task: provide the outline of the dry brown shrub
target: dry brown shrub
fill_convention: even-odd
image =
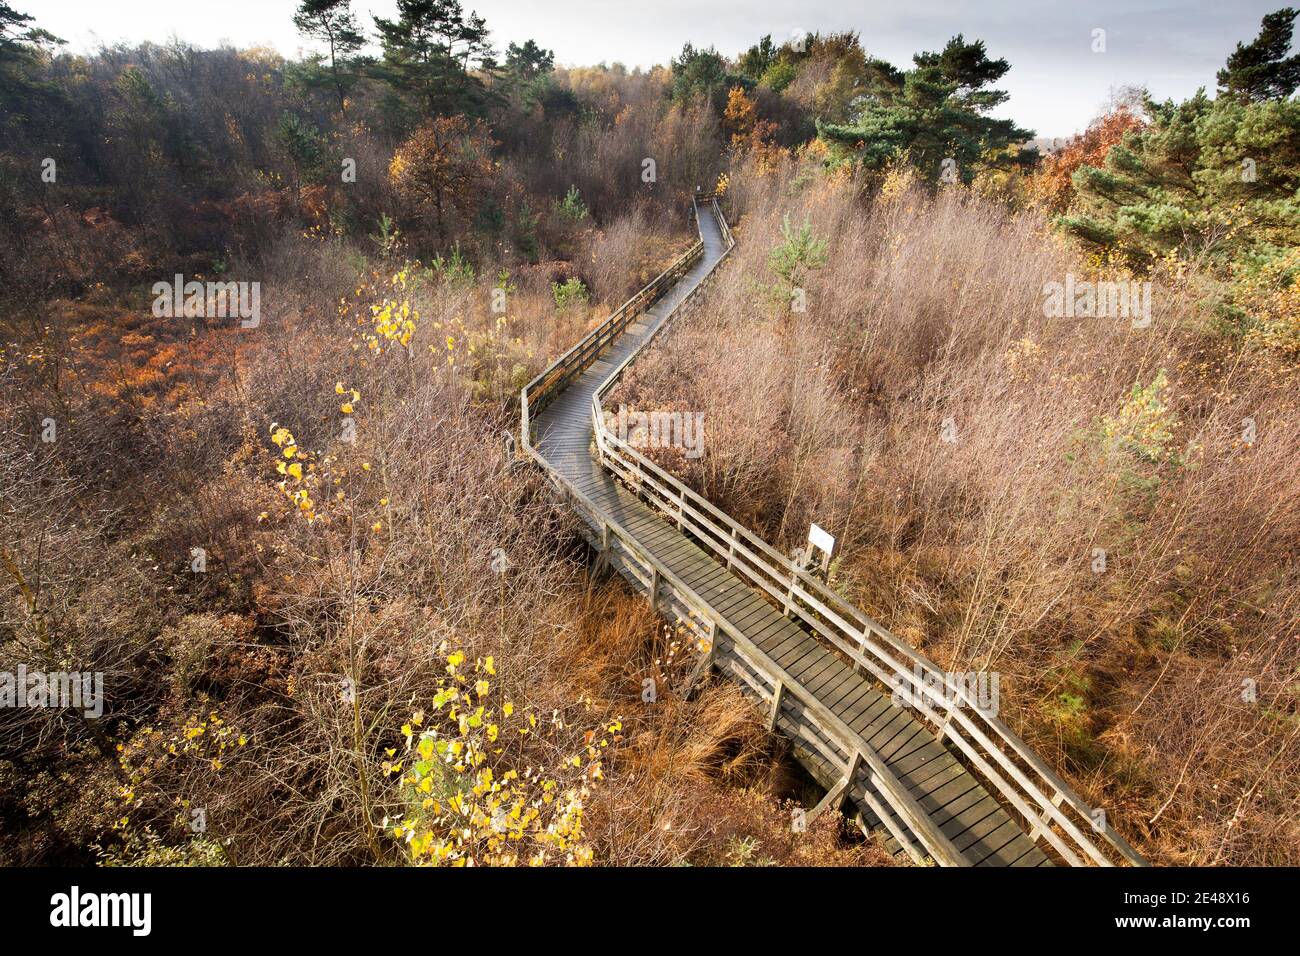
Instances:
[[[1048,319],[1043,310],[1045,282],[1113,278],[1066,247],[1035,212],[1017,214],[961,189],[927,195],[895,176],[875,199],[860,197],[852,180],[738,171],[728,192],[741,243],[702,300],[630,374],[612,404],[704,412],[706,456],[694,462],[670,451],[654,453],[719,505],[787,550],[801,544],[810,520],[832,530],[844,548],[833,579],[841,591],[949,669],[987,668],[1001,672],[1003,716],[1158,862],[1295,864],[1300,855],[1300,725],[1296,698],[1300,450],[1296,371],[1240,347],[1201,313],[1192,287],[1173,274],[1153,275],[1153,325],[1142,331],[1125,319]],[[808,278],[808,314],[792,315],[772,298],[767,260],[785,213],[829,241],[830,261]],[[1154,407],[1129,394],[1135,384],[1156,395]],[[1091,570],[1098,548],[1108,552],[1104,573]]]
[[[381,765],[413,711],[428,707],[448,648],[496,660],[500,687],[523,707],[554,722],[544,738],[505,757],[536,765],[582,748],[587,730],[620,717],[625,727],[587,809],[597,863],[668,863],[725,852],[696,824],[702,802],[743,787],[771,788],[774,755],[756,710],[730,685],[705,685],[690,702],[679,694],[694,659],[621,582],[593,582],[571,513],[554,499],[538,472],[509,461],[501,435],[518,427],[513,362],[529,377],[598,319],[599,307],[557,315],[547,287],[518,289],[501,332],[489,305],[490,274],[468,288],[421,277],[414,291],[422,317],[410,352],[357,349],[351,315],[337,312],[361,281],[355,250],[292,232],[230,270],[263,281],[263,323],[254,331],[71,303],[49,327],[9,326],[25,348],[3,371],[22,403],[6,410],[1,457],[6,556],[42,593],[39,615],[25,607],[14,575],[1,574],[5,666],[49,660],[106,670],[107,723],[89,726],[66,715],[25,715],[0,725],[4,857],[25,862],[88,862],[93,843],[109,848],[150,833],[181,849],[190,845],[189,814],[200,808],[223,857],[237,863],[343,864],[399,861],[401,846],[379,829],[383,817],[400,809]],[[316,521],[309,525],[277,489],[271,422],[288,426],[321,469]],[[356,444],[340,440],[339,381],[359,391]],[[497,343],[448,366],[444,338],[454,322],[457,335]],[[42,446],[36,435],[48,408],[60,416],[61,441]],[[605,281],[616,291],[641,281],[607,260]],[[641,702],[642,680],[653,674],[663,687],[656,707]],[[228,728],[227,750],[204,750],[217,728]],[[204,574],[189,570],[196,545],[207,553]],[[505,575],[491,568],[495,547],[508,557]],[[618,242],[631,253],[638,218]],[[346,682],[358,689],[355,708],[340,694]]]

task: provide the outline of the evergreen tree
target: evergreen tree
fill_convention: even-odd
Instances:
[[[937,181],[948,171],[968,183],[979,169],[1028,161],[1032,156],[1015,148],[1033,136],[1033,132],[1017,127],[1012,121],[992,118],[986,114],[1006,101],[1008,93],[990,87],[1010,69],[1006,59],[990,60],[981,41],[967,43],[959,33],[941,51],[916,54],[913,68],[905,73],[880,59],[865,62],[865,91],[855,107],[860,111],[848,124],[818,124],[821,138],[836,147],[836,160],[852,160],[874,169],[905,155],[926,177]]]
[[[725,60],[714,48],[697,49],[689,42],[684,45],[680,56],[671,60],[672,79],[671,96],[676,101],[687,101],[701,95],[710,100],[720,112],[729,88],[739,81],[728,76]]]
[[[1184,103],[1146,101],[1144,110],[1152,119],[1145,129],[1127,134],[1121,144],[1111,149],[1101,167],[1082,166],[1072,176],[1076,196],[1069,211],[1060,221],[1071,232],[1090,244],[1120,249],[1128,259],[1139,266],[1167,254],[1206,257],[1223,263],[1245,254],[1271,256],[1275,250],[1300,244],[1300,109],[1300,102],[1289,100],[1241,101],[1231,96],[1211,100],[1202,89]]]
[[[521,45],[512,42],[508,45],[503,70],[505,84],[510,94],[529,108],[544,98],[548,79],[554,68],[554,56],[552,51],[541,48],[535,41],[528,39]]]
[[[312,71],[308,74],[311,85],[330,85],[336,94],[341,112],[346,112],[347,94],[356,81],[356,54],[365,45],[365,36],[350,6],[350,0],[302,0],[292,20],[301,34],[328,46],[328,67],[321,66],[317,57]]]
[[[758,43],[752,46],[739,57],[737,63],[737,68],[740,74],[757,84],[767,72],[777,61],[777,48],[774,44],[771,35],[767,34]]]
[[[1235,52],[1229,56],[1224,68],[1218,71],[1217,79],[1221,93],[1230,98],[1245,101],[1284,99],[1292,95],[1300,84],[1300,54],[1289,56],[1297,10],[1287,7],[1263,17],[1259,36],[1249,44],[1238,43]]]
[[[274,141],[285,162],[290,175],[290,183],[293,189],[296,203],[301,203],[303,186],[323,182],[328,158],[328,145],[325,137],[313,125],[286,111],[282,116],[274,134]]]
[[[47,62],[52,48],[65,42],[47,31],[30,25],[35,19],[0,1],[0,121],[12,114],[32,116],[61,98],[53,86],[37,79],[43,65]]]
[[[496,67],[484,18],[473,12],[466,14],[460,0],[397,0],[398,17],[395,21],[375,16],[376,27],[383,50],[383,61],[378,71],[399,94],[412,96],[421,110],[435,116],[456,113],[482,114],[487,104],[486,85],[470,71],[477,68],[493,72]]]
[[[1217,75],[1223,95],[1211,100],[1203,88],[1183,103],[1144,101],[1143,110],[1151,119],[1146,128],[1128,133],[1099,166],[1081,166],[1073,175],[1075,198],[1060,222],[1075,236],[1094,246],[1120,250],[1131,263],[1141,266],[1167,255],[1195,258],[1223,267],[1258,269],[1300,244],[1300,101],[1288,98],[1300,81],[1300,57],[1287,57],[1296,11],[1288,7],[1265,17],[1259,38],[1247,45],[1239,44]]]
[[[554,66],[554,57],[553,52],[542,48],[534,41],[530,39],[521,45],[511,42],[508,46],[504,68],[507,75],[522,82],[529,82],[550,74]]]

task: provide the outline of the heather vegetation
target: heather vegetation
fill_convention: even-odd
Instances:
[[[1297,863],[1300,756],[1295,546],[1300,539],[1300,369],[1292,265],[1295,243],[1293,61],[1275,61],[1278,82],[1236,82],[1240,51],[1220,75],[1221,94],[1172,105],[1129,96],[1027,176],[1007,179],[991,163],[970,182],[933,185],[933,170],[895,151],[879,173],[869,146],[857,163],[839,153],[839,137],[781,156],[736,149],[725,180],[738,246],[725,273],[610,399],[639,408],[686,407],[704,413],[706,455],[695,460],[669,448],[653,454],[718,505],[790,553],[803,545],[812,521],[836,534],[841,550],[830,572],[833,586],[949,670],[989,669],[1003,675],[1003,716],[1096,804],[1115,808],[1140,851],[1163,864]],[[1049,287],[1072,282],[1150,283],[1151,315],[1107,315],[1090,306],[1064,318],[1045,309]],[[1265,21],[1265,34],[1286,25],[1286,53],[1294,12]]]
[[[686,247],[688,196],[723,168],[722,131],[703,100],[673,100],[670,69],[554,68],[552,54],[527,40],[494,59],[482,22],[456,5],[413,1],[372,29],[343,3],[303,2],[294,21],[320,52],[293,63],[270,51],[144,45],[73,57],[22,12],[0,7],[1,229],[14,254],[3,259],[3,412],[0,660],[4,671],[103,673],[103,715],[55,707],[0,710],[0,859],[10,864],[417,863],[665,864],[848,863],[888,859],[829,817],[795,841],[787,801],[815,799],[732,686],[679,694],[694,661],[678,637],[614,582],[592,579],[572,519],[537,474],[510,459],[519,387]],[[206,317],[209,300],[160,312],[154,282],[259,283],[258,318]],[[640,700],[646,677],[660,687],[656,707]]]
[[[718,191],[740,242],[702,299],[632,369],[613,403],[704,412],[704,456],[654,455],[726,510],[790,551],[815,520],[841,540],[832,585],[941,664],[1002,672],[1004,717],[1088,797],[1115,810],[1138,849],[1162,863],[1298,862],[1297,452],[1296,67],[1287,54],[1295,13],[1281,10],[1225,64],[1218,96],[1162,104],[1131,94],[1055,155],[1025,149],[1031,131],[992,116],[1008,64],[960,35],[903,70],[870,55],[853,32],[761,40],[734,56],[689,43],[662,68],[563,67],[532,39],[497,44],[483,19],[454,0],[398,0],[393,18],[372,18],[343,0],[301,0],[293,19],[310,53],[147,44],[72,55],[30,15],[0,2],[0,237],[12,252],[0,262],[0,669],[103,674],[103,714],[52,707],[0,709],[0,862],[11,864],[888,865],[895,860],[833,813],[794,833],[790,809],[820,796],[734,685],[719,679],[682,694],[697,653],[618,580],[594,573],[572,513],[516,451],[519,388],[689,246],[691,194]],[[1067,278],[1153,283],[1151,323],[1043,315],[1044,285]]]

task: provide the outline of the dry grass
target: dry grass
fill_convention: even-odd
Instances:
[[[1153,275],[1153,326],[1138,331],[1125,319],[1047,319],[1042,312],[1044,282],[1096,277],[1099,268],[1065,246],[1035,214],[1016,214],[958,189],[930,197],[896,176],[871,200],[847,180],[737,170],[731,195],[740,246],[696,310],[641,362],[612,401],[643,409],[670,407],[704,412],[707,455],[697,461],[656,453],[716,503],[788,550],[802,543],[810,520],[834,532],[844,547],[834,578],[838,588],[945,667],[1001,671],[1003,714],[1155,861],[1193,864],[1300,862],[1300,717],[1296,702],[1300,452],[1296,368],[1243,350],[1198,311],[1194,282],[1174,274]],[[765,291],[774,282],[767,261],[785,214],[829,241],[829,262],[807,279],[808,313],[792,314]],[[1128,398],[1134,383],[1149,387],[1162,371],[1168,384],[1148,408]],[[1107,551],[1106,571],[1093,573],[1096,548]],[[1256,424],[1252,441],[1242,439],[1247,417]]]
[[[538,766],[583,749],[587,730],[620,718],[625,727],[587,806],[589,840],[598,863],[752,862],[774,858],[832,862],[863,861],[871,855],[828,822],[802,850],[782,828],[778,800],[791,786],[751,705],[731,686],[708,686],[689,703],[676,693],[693,663],[645,606],[618,582],[593,582],[572,515],[554,500],[536,470],[510,462],[501,436],[517,427],[517,387],[607,310],[602,303],[558,314],[546,283],[521,275],[504,319],[490,310],[492,274],[462,285],[421,278],[410,293],[422,316],[409,350],[369,351],[357,334],[353,308],[340,316],[337,305],[398,266],[368,262],[350,247],[286,234],[264,259],[234,263],[232,270],[263,282],[263,322],[255,331],[160,318],[108,304],[62,303],[48,328],[9,316],[4,384],[21,402],[5,410],[0,485],[5,555],[20,575],[0,574],[0,664],[106,671],[106,718],[94,723],[59,712],[0,713],[1,858],[10,863],[86,862],[95,843],[137,859],[153,833],[196,859],[217,856],[238,864],[387,864],[404,856],[380,822],[401,811],[393,781],[380,768],[413,711],[428,707],[448,649],[495,660],[500,690],[545,722],[546,733],[506,749],[502,762]],[[645,235],[647,217],[638,215],[589,240],[597,295],[613,302],[680,250]],[[275,487],[279,450],[268,438],[272,422],[290,428],[307,458],[317,520],[309,523]],[[342,440],[339,382],[358,391],[355,444]],[[46,414],[59,419],[59,441],[47,446],[36,438]],[[207,816],[201,840],[186,828],[196,808]],[[641,701],[648,675],[660,683],[655,704]],[[189,570],[194,547],[206,551],[206,571]],[[497,548],[508,560],[504,574],[492,567]]]

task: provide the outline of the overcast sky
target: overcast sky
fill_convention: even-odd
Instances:
[[[798,31],[857,30],[868,53],[905,66],[915,51],[939,49],[954,33],[984,40],[991,56],[1008,59],[1012,68],[1002,84],[1012,96],[1000,113],[1045,136],[1065,136],[1083,127],[1108,98],[1111,88],[1144,84],[1159,98],[1184,98],[1203,85],[1213,90],[1215,73],[1237,42],[1255,38],[1262,15],[1285,5],[1286,0],[1091,0],[973,0],[969,2],[934,2],[930,0],[651,0],[465,0],[464,6],[483,14],[497,47],[531,38],[555,52],[559,64],[576,65],[619,61],[631,67],[665,63],[688,41],[734,56],[767,32],[780,42]],[[267,45],[294,57],[303,45],[290,20],[297,0],[7,0],[82,53],[120,40],[164,42],[174,35],[198,45]],[[370,14],[392,15],[396,0],[353,0],[353,7],[371,27]],[[1092,52],[1095,29],[1105,30],[1105,52]]]

